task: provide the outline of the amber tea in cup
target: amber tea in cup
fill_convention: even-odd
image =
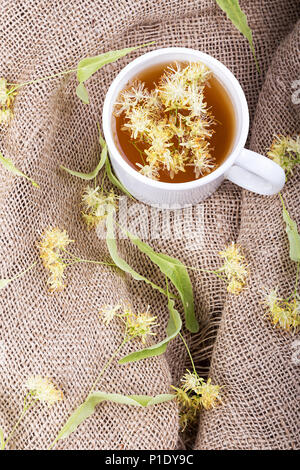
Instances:
[[[217,169],[231,152],[235,135],[235,113],[227,91],[206,65],[200,62],[185,63],[176,61],[176,63],[155,65],[146,69],[131,80],[120,94],[115,105],[112,125],[115,143],[125,161],[133,168],[145,176],[162,182],[181,183],[199,179]]]

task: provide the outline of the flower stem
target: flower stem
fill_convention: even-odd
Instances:
[[[73,264],[80,262],[96,264],[111,266],[116,267],[118,266],[114,263],[110,263],[99,261],[94,260],[90,260],[82,259],[64,249],[63,251],[74,259],[74,263],[70,263]]]
[[[33,268],[37,263],[37,261],[35,261],[35,262],[24,270],[20,272],[10,279],[15,280],[17,279]]]
[[[186,341],[181,333],[179,331],[179,335],[183,342],[187,351],[192,364],[193,369],[194,373],[198,376],[192,356]]]
[[[295,300],[297,297],[297,291],[298,287],[299,275],[300,262],[297,263],[296,278],[295,282],[294,295]]]
[[[75,70],[64,71],[53,75],[41,78],[35,80],[29,81],[19,84],[15,84],[11,90],[6,94],[9,95],[14,92],[18,89],[27,85],[35,84],[43,81],[59,77],[60,76],[71,73],[76,72],[76,68]]]
[[[20,423],[24,417],[27,412],[35,402],[30,401],[32,402],[27,403],[27,398],[30,393],[29,393],[25,396],[24,401],[24,403],[22,411],[17,421],[11,431],[8,437],[4,443],[2,448],[1,449],[3,451],[13,436]]]
[[[145,165],[146,165],[145,161],[143,157],[143,151],[140,149],[138,147],[134,142],[131,142],[131,143],[139,153],[142,161],[144,166]]]
[[[217,271],[213,270],[203,269],[205,268],[200,268],[194,267],[186,266],[185,265],[186,269],[199,271],[209,273],[214,274],[221,279],[225,281],[224,277]]]
[[[100,379],[105,371],[113,361],[114,359],[121,350],[122,348],[125,344],[127,342],[125,336],[122,342],[114,352],[110,358],[101,370],[91,388],[89,392],[89,395],[93,392]]]
[[[113,361],[114,359],[128,340],[127,337],[127,328],[126,328],[123,340],[116,350],[114,352],[110,358],[105,364],[104,366],[99,373],[90,390],[88,394],[88,396],[92,394],[100,379],[105,371]],[[59,440],[59,433],[57,436],[48,448],[48,450],[51,450]]]

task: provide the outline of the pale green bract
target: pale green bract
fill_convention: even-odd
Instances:
[[[89,395],[85,402],[75,410],[57,436],[56,441],[67,438],[71,433],[75,431],[82,422],[93,414],[97,405],[104,401],[108,401],[120,404],[141,407],[146,407],[170,401],[175,398],[175,394],[161,394],[154,397],[142,395],[129,395],[127,396],[119,394],[108,393],[100,391],[96,391]]]
[[[194,333],[199,331],[199,325],[195,316],[194,307],[194,302],[192,284],[186,268],[180,261],[165,254],[155,252],[149,245],[143,242],[136,236],[131,234],[127,231],[125,231],[130,240],[137,246],[139,250],[146,254],[160,269],[174,285],[178,291],[184,308],[186,326],[188,330]]]
[[[119,50],[109,51],[101,54],[97,56],[89,57],[83,59],[78,63],[77,70],[77,77],[79,82],[82,83],[88,79],[103,66],[116,61],[121,58],[137,49],[153,44],[153,41],[151,43]]]
[[[107,232],[106,241],[109,252],[112,259],[117,266],[123,271],[131,275],[134,279],[139,281],[143,281],[152,286],[152,288],[156,289],[163,294],[167,296],[168,295],[165,290],[153,283],[149,280],[143,276],[138,273],[126,263],[126,261],[119,256],[116,243],[114,231],[114,211],[113,207],[108,209],[108,214],[106,218],[106,224]]]
[[[180,316],[178,312],[174,307],[174,301],[170,298],[168,302],[168,307],[170,314],[170,316],[166,330],[167,335],[165,339],[160,342],[156,344],[139,351],[134,352],[122,358],[119,362],[121,364],[138,361],[150,357],[157,356],[163,354],[166,350],[169,342],[173,339],[178,335],[180,331],[182,326],[182,322]]]
[[[12,280],[13,279],[0,279],[0,289],[2,289],[6,287]]]
[[[0,161],[5,169],[11,173],[17,176],[23,177],[32,183],[33,186],[39,188],[39,186],[33,179],[29,177],[18,169],[10,159],[3,156],[1,152],[0,153]]]
[[[101,134],[99,125],[98,124],[99,132],[99,142],[102,149],[100,161],[96,167],[92,172],[88,173],[84,173],[69,169],[62,165],[59,167],[73,176],[80,178],[84,180],[91,180],[95,178],[98,174],[104,165],[105,163],[106,173],[111,183],[119,189],[129,197],[133,199],[133,197],[116,177],[112,172],[108,156],[108,152],[107,145]]]
[[[0,450],[4,450],[5,445],[4,436],[3,430],[0,427]]]
[[[259,65],[256,57],[253,43],[252,32],[248,25],[247,18],[245,14],[241,9],[238,0],[215,0],[220,7],[227,15],[227,17],[231,20],[234,25],[244,36],[248,41],[250,45],[251,50],[253,54],[258,71],[260,71]]]
[[[143,45],[129,48],[125,48],[120,50],[111,51],[103,53],[97,56],[84,58],[78,63],[77,70],[77,76],[79,83],[76,89],[76,94],[85,104],[89,104],[89,98],[88,93],[83,83],[87,80],[96,72],[105,65],[114,62],[137,49],[153,44],[153,42]]]
[[[131,198],[134,199],[133,197],[122,184],[113,173],[111,167],[108,155],[105,161],[105,163],[106,173],[111,183],[119,189],[126,195]],[[99,127],[99,141],[102,148],[108,147],[105,141],[102,136]]]
[[[79,83],[79,84],[76,88],[76,93],[79,98],[84,102],[82,103],[89,104],[89,97],[88,92],[86,88],[83,83]]]
[[[84,180],[91,180],[95,178],[104,165],[107,158],[107,146],[100,133],[99,134],[99,141],[101,145],[102,149],[100,160],[98,164],[94,170],[92,172],[88,173],[83,173],[72,170],[69,169],[61,165],[60,168],[67,172],[73,176],[80,178]]]
[[[106,171],[108,178],[112,184],[122,191],[124,194],[133,199],[135,199],[133,197],[123,185],[117,178],[113,173],[111,167],[110,162],[108,157],[106,160]]]
[[[288,236],[289,244],[289,255],[291,260],[295,262],[300,262],[300,235],[299,235],[296,222],[291,218],[285,206],[282,196],[280,195],[281,200],[283,209],[283,218],[286,225],[286,231]]]

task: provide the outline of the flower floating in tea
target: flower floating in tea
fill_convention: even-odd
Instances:
[[[172,180],[177,173],[186,171],[187,167],[193,166],[196,179],[215,170],[216,164],[211,152],[209,140],[215,131],[211,128],[215,123],[204,97],[204,89],[212,73],[201,61],[187,65],[177,64],[173,67],[167,67],[154,89],[149,91],[143,82],[136,80],[132,86],[121,93],[119,100],[116,104],[115,112],[116,116],[124,115],[124,123],[123,130],[129,133],[141,155],[143,163],[137,162],[140,173],[152,179],[159,179],[159,171],[167,171]]]

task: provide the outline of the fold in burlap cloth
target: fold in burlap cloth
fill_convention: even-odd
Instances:
[[[170,211],[171,235],[149,241],[154,248],[179,258],[187,265],[215,267],[218,262],[217,252],[228,242],[236,239],[244,248],[251,265],[249,289],[237,297],[227,296],[223,283],[211,275],[192,275],[197,315],[201,324],[200,332],[189,339],[200,372],[211,376],[223,389],[224,403],[222,407],[201,415],[196,448],[299,448],[297,404],[297,368],[291,360],[294,337],[274,329],[263,317],[259,290],[279,285],[289,294],[295,275],[295,267],[290,261],[278,197],[268,198],[244,192],[226,181],[212,197],[186,213],[185,221],[192,231],[196,226],[199,213],[203,214],[204,236],[191,246],[184,239],[176,238],[177,215]],[[275,132],[298,132],[299,106],[291,104],[291,82],[299,78],[299,27],[294,30],[280,47],[269,67],[275,49],[292,29],[298,17],[298,1],[240,1],[252,29],[262,74],[258,74],[247,42],[232,25],[213,0],[113,1],[70,0],[65,2],[25,0],[21,2],[2,1],[1,28],[0,75],[12,82],[20,82],[73,68],[81,58],[101,52],[156,40],[155,47],[172,46],[192,47],[211,54],[228,66],[241,82],[246,94],[252,119],[251,148],[264,154]],[[7,435],[19,415],[24,393],[23,385],[29,374],[51,375],[64,392],[65,400],[51,409],[38,407],[29,414],[11,442],[11,448],[45,449],[71,412],[84,398],[96,375],[118,344],[122,334],[118,326],[103,327],[98,314],[101,305],[127,299],[138,309],[150,304],[159,318],[162,336],[168,315],[165,298],[151,288],[103,267],[88,265],[74,267],[68,271],[68,287],[64,292],[51,296],[45,291],[46,274],[42,266],[0,292],[0,340],[4,350],[4,360],[0,364],[0,425]],[[85,229],[80,216],[79,204],[84,183],[61,172],[59,164],[82,171],[90,171],[98,158],[96,121],[100,118],[105,91],[118,71],[141,51],[99,71],[88,83],[92,105],[84,106],[75,95],[75,77],[45,82],[22,89],[19,93],[14,106],[15,116],[8,130],[1,130],[1,151],[40,184],[40,190],[0,169],[1,263],[0,278],[11,276],[37,258],[36,241],[45,227],[56,225],[66,229],[75,242],[74,249],[82,258],[103,259],[107,254],[105,241]],[[178,445],[178,410],[174,402],[146,409],[141,409],[105,403],[68,440],[59,442],[58,448],[115,449],[175,449]],[[169,391],[170,384],[178,381],[188,362],[181,343],[174,340],[165,356],[109,369],[99,385],[101,390],[153,395]],[[120,250],[134,268],[157,283],[164,279],[127,241],[123,241]],[[299,221],[298,171],[289,182],[284,192],[288,207],[293,217]],[[132,215],[140,225],[140,237],[148,209]],[[218,323],[220,324],[210,365],[211,354]]]

